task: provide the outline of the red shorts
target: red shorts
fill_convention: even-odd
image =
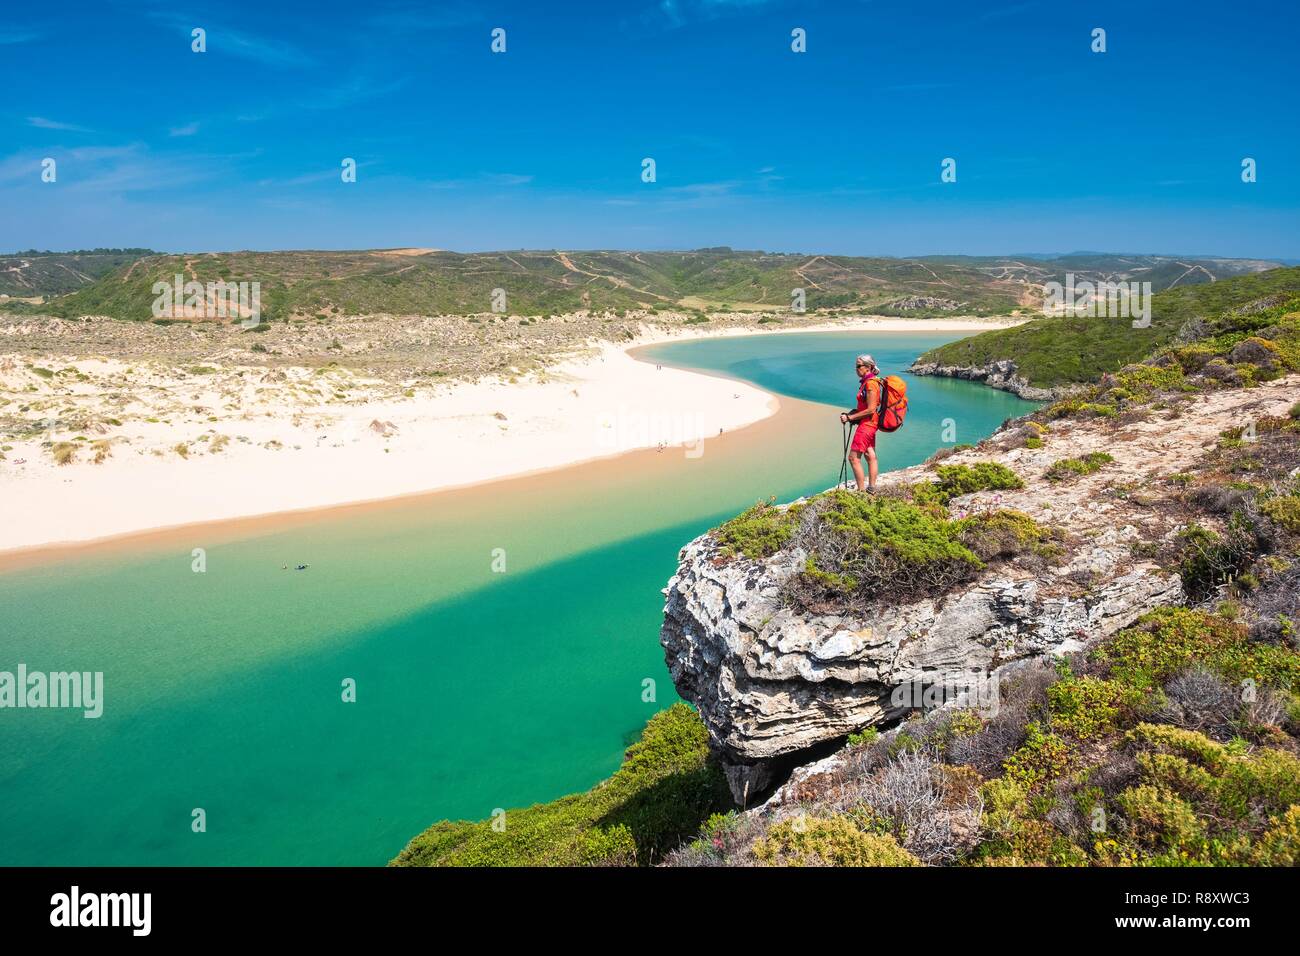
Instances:
[[[851,446],[851,452],[864,453],[869,449],[874,449],[875,445],[876,433],[878,429],[877,423],[871,422],[862,422],[857,425]]]

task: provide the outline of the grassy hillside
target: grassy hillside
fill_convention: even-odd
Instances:
[[[264,315],[269,321],[322,314],[465,314],[491,311],[492,289],[504,288],[509,312],[536,316],[584,309],[788,309],[793,289],[804,288],[808,309],[843,306],[888,307],[893,300],[916,295],[943,297],[968,312],[1005,313],[1016,307],[1023,292],[1019,283],[997,280],[964,265],[929,267],[907,260],[781,255],[713,249],[668,253],[524,251],[468,254],[440,251],[404,250],[352,252],[250,252],[148,257],[52,303],[47,310],[68,317],[90,313],[128,319],[149,319],[153,284],[181,274],[188,280],[260,281]]]
[[[27,298],[62,295],[84,287],[143,256],[154,254],[148,249],[93,249],[59,253],[31,250],[10,255],[0,255],[0,295]]]
[[[1016,363],[1020,373],[1034,386],[1044,387],[1095,382],[1101,374],[1143,359],[1159,347],[1171,343],[1185,325],[1195,319],[1205,319],[1272,295],[1300,292],[1300,268],[1292,267],[1166,290],[1153,295],[1151,327],[1135,330],[1127,318],[1041,318],[1014,328],[984,333],[934,349],[922,355],[917,361],[959,366],[978,366],[1008,358]]]
[[[441,821],[413,839],[391,864],[397,866],[488,865],[642,865],[655,863],[687,837],[693,834],[711,814],[731,806],[723,774],[709,758],[704,727],[693,710],[680,702],[654,716],[645,727],[640,740],[627,750],[622,767],[611,777],[586,792],[526,808],[510,810],[495,821]]]
[[[1013,279],[1037,285],[1053,281],[1065,284],[1067,274],[1073,274],[1076,281],[1126,281],[1149,282],[1154,293],[1173,287],[1201,284],[1283,266],[1282,261],[1088,253],[1075,253],[1049,258],[1034,256],[980,257],[958,256],[925,257],[920,262],[964,264],[994,277]]]
[[[264,317],[270,321],[317,316],[383,314],[426,315],[488,313],[493,289],[505,289],[510,313],[540,316],[588,308],[599,310],[658,309],[717,311],[789,309],[793,289],[804,289],[807,309],[852,308],[897,315],[1004,314],[1042,300],[1038,282],[1063,272],[1063,266],[1037,263],[1027,270],[1003,259],[956,258],[923,260],[745,252],[722,247],[684,252],[552,251],[465,253],[431,250],[241,252],[123,258],[112,272],[88,283],[47,286],[53,292],[70,292],[39,308],[60,316],[103,315],[123,319],[150,319],[153,283],[183,275],[187,281],[260,281]],[[1139,273],[1152,263],[1134,264],[1129,257],[1078,264],[1080,277],[1112,277]],[[1217,267],[1209,261],[1200,270],[1177,267],[1184,281],[1207,281]],[[1231,269],[1257,268],[1261,264],[1241,261]]]

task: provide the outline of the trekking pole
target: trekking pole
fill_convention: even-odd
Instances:
[[[842,447],[841,464],[838,483],[837,487],[842,488],[847,486],[847,456],[850,440],[850,428],[849,423],[843,421],[842,426],[843,442]]]

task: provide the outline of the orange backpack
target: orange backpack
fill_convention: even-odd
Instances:
[[[881,378],[881,395],[878,419],[878,426],[881,431],[892,432],[900,428],[904,422],[908,408],[908,401],[906,391],[906,383],[900,376],[890,375]]]

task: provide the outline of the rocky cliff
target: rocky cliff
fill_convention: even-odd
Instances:
[[[1001,359],[981,365],[971,366],[944,365],[934,362],[914,362],[909,371],[912,375],[929,375],[955,378],[983,383],[991,387],[1010,392],[1028,400],[1039,401],[1050,400],[1070,393],[1073,389],[1069,386],[1046,388],[1033,386],[1023,376],[1019,375],[1016,363],[1009,359]]]
[[[945,504],[952,521],[996,513],[1027,517],[1053,534],[1052,560],[986,560],[978,572],[941,593],[926,593],[902,602],[847,600],[831,607],[791,599],[791,584],[810,569],[810,550],[797,534],[771,554],[756,558],[734,552],[713,531],[687,544],[667,589],[661,641],[677,691],[698,708],[738,803],[751,804],[783,779],[790,768],[817,759],[851,733],[898,719],[923,703],[958,693],[973,695],[1016,661],[1068,653],[1126,627],[1153,608],[1184,602],[1183,582],[1160,558],[1185,528],[1185,516],[1174,504],[1180,474],[1218,446],[1222,431],[1285,415],[1296,400],[1300,377],[1292,376],[1253,389],[1214,393],[1212,402],[1194,399],[1125,416],[1074,417],[1051,424],[1011,423],[975,448],[882,476],[882,498],[932,484],[938,475],[992,461],[1015,473],[1021,486],[954,494]],[[888,463],[888,436],[881,441],[882,459]]]

